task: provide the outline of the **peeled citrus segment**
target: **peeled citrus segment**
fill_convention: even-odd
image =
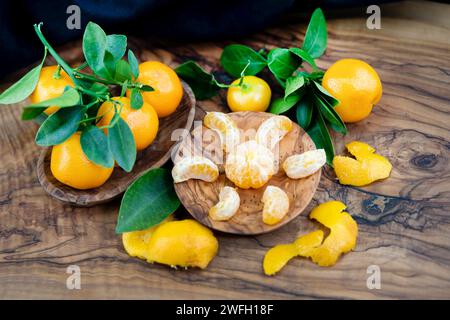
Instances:
[[[273,154],[270,150],[253,140],[251,140],[240,144],[232,151],[228,154],[225,165],[225,171],[227,178],[233,182],[237,186],[244,189],[255,188],[260,188],[270,179],[275,172],[275,159]]]
[[[343,211],[346,207],[346,205],[339,201],[329,201],[314,208],[309,217],[316,220],[325,226],[330,229],[330,233],[321,245],[302,256],[310,257],[317,264],[321,266],[331,266],[336,263],[341,254],[348,252],[354,249],[356,242],[358,232],[358,228],[356,222],[348,213]]]
[[[173,216],[171,215],[157,225],[144,230],[138,231],[127,232],[122,234],[122,241],[124,248],[128,254],[133,257],[138,257],[138,258],[146,260],[146,257],[148,249],[148,245],[151,237],[156,228],[161,225],[169,221],[173,221]]]
[[[240,198],[238,193],[235,188],[230,187],[225,185],[220,192],[219,197],[219,202],[215,205],[209,210],[209,215],[213,220],[220,221],[225,221],[231,219],[238,210],[240,205]]]
[[[292,130],[292,121],[288,117],[284,116],[273,116],[263,122],[259,127],[257,131],[255,140],[259,143],[271,149],[288,133]]]
[[[319,149],[317,150],[311,150],[303,153],[290,156],[284,161],[282,167],[288,177],[292,179],[298,179],[306,177],[313,174],[321,168],[326,162],[326,155],[324,149]]]
[[[172,170],[172,176],[175,183],[182,182],[191,179],[198,179],[203,180],[207,182],[212,182],[216,180],[219,175],[219,171],[217,165],[207,158],[198,156],[188,157],[183,158],[177,162]]]
[[[208,112],[203,120],[204,125],[209,128],[216,131],[219,135],[221,141],[222,149],[228,152],[234,149],[240,142],[240,134],[239,129],[233,120],[229,116],[224,113],[220,112]]]
[[[264,203],[263,210],[263,221],[265,224],[272,225],[276,224],[282,220],[289,210],[289,198],[285,192],[281,189],[275,186],[267,186],[262,198],[262,202]]]
[[[196,221],[191,219],[167,222],[156,228],[148,243],[147,251],[145,257],[148,262],[156,262],[172,266],[173,267],[179,266],[184,267],[198,267],[202,269],[206,268],[217,253],[218,249],[218,242],[211,231]]]
[[[371,183],[375,181],[389,177],[392,167],[392,166],[388,159],[380,155],[374,153],[375,149],[366,143],[355,141],[346,145],[347,149],[356,159],[344,156],[335,156],[333,160],[334,169],[338,179],[341,184],[359,186],[363,186]]]
[[[315,231],[300,237],[291,244],[286,244],[278,245],[270,249],[266,254],[264,258],[263,264],[263,268],[266,275],[273,275],[282,269],[290,260],[296,256],[300,255],[304,256],[310,254],[311,250],[318,246],[322,243],[323,239],[323,232],[320,230]]]

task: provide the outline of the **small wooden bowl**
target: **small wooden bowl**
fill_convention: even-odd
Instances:
[[[219,193],[223,186],[235,186],[232,182],[228,180],[223,172],[223,165],[219,165],[221,173],[218,179],[211,183],[192,179],[175,185],[176,192],[183,205],[192,216],[204,225],[217,230],[229,233],[251,235],[266,233],[279,228],[298,216],[309,204],[318,186],[321,174],[321,170],[306,178],[300,179],[291,179],[287,177],[281,167],[276,175],[271,178],[266,185],[258,189],[237,189],[240,196],[241,202],[239,210],[230,220],[222,222],[210,219],[208,215],[209,209],[218,202]],[[218,163],[223,163],[219,137],[216,133],[203,126],[197,126],[192,132],[181,144],[177,153],[178,157],[191,154],[195,150],[199,156],[202,149],[203,155]],[[263,206],[261,199],[267,185],[278,186],[286,192],[290,200],[290,207],[289,211],[282,221],[275,225],[265,225],[262,220],[262,212]],[[287,156],[315,149],[315,145],[307,133],[293,122],[293,129],[279,143],[278,162],[280,166]],[[260,112],[237,112],[228,114],[242,131],[246,132],[245,141],[253,138],[259,125],[265,120],[273,116],[272,114]]]
[[[195,114],[195,106],[196,102],[194,94],[188,85],[182,81],[184,92],[182,100],[175,113],[159,120],[159,128],[157,136],[151,145],[138,153],[136,162],[132,172],[128,173],[118,167],[115,168],[113,173],[109,180],[103,185],[97,188],[86,190],[78,190],[61,183],[53,177],[50,168],[51,147],[44,149],[41,153],[37,163],[37,173],[40,184],[48,194],[57,199],[78,206],[91,206],[107,202],[121,195],[134,180],[149,169],[160,167],[170,159],[172,149],[183,137],[177,137],[178,141],[172,139],[172,134],[177,129],[184,129],[185,136],[191,129]]]

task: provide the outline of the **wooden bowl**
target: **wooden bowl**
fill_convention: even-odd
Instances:
[[[193,179],[175,184],[175,190],[183,205],[192,216],[204,225],[217,230],[229,233],[251,235],[266,233],[279,228],[298,216],[309,204],[318,186],[321,174],[321,170],[306,178],[300,179],[291,179],[287,177],[281,167],[277,174],[272,177],[264,187],[257,189],[237,189],[240,196],[241,202],[239,210],[230,220],[221,222],[210,219],[208,215],[209,209],[218,202],[218,195],[223,186],[235,186],[232,182],[228,180],[223,172],[223,165],[219,165],[221,173],[218,179],[211,183]],[[190,154],[194,151],[199,155],[202,149],[204,155],[217,163],[223,163],[219,137],[216,133],[199,124],[181,144],[177,152],[177,157]],[[262,212],[263,206],[261,199],[267,185],[278,186],[286,192],[290,200],[290,207],[289,211],[282,221],[275,225],[265,225],[262,220]],[[283,138],[279,144],[278,161],[280,165],[288,156],[315,149],[315,145],[307,133],[293,122],[293,129]],[[242,131],[246,131],[246,137],[243,141],[253,138],[257,129],[262,122],[275,115],[261,112],[237,112],[228,114]]]
[[[116,167],[110,179],[103,185],[97,188],[86,190],[78,190],[61,183],[53,177],[50,168],[51,147],[44,149],[40,155],[37,165],[37,173],[39,181],[46,192],[56,199],[78,206],[91,206],[102,203],[108,202],[122,194],[131,183],[148,169],[160,167],[170,159],[172,149],[183,137],[178,137],[178,141],[172,140],[172,133],[177,129],[184,129],[185,137],[191,129],[195,114],[195,107],[196,101],[193,93],[189,86],[184,82],[182,82],[184,92],[182,100],[175,113],[167,117],[160,119],[158,132],[157,136],[151,145],[143,151],[138,152],[136,162],[132,172],[128,173],[118,167]]]

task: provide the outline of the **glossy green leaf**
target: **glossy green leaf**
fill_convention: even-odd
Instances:
[[[19,102],[27,98],[34,90],[38,82],[41,70],[47,54],[47,50],[45,50],[43,59],[39,65],[35,67],[26,74],[19,80],[10,87],[3,92],[0,96],[0,104],[11,104]]]
[[[297,122],[301,128],[302,127],[306,132],[311,122],[313,113],[313,107],[314,107],[310,100],[310,96],[306,95],[297,103],[296,108],[296,116]]]
[[[313,57],[306,51],[302,49],[298,48],[290,48],[289,51],[296,55],[300,58],[305,61],[310,65],[315,68],[317,68],[317,66]]]
[[[289,110],[300,100],[301,96],[297,94],[293,94],[284,99],[285,98],[280,98],[274,99],[270,106],[269,112],[275,114],[281,114]]]
[[[286,84],[285,95],[284,97],[285,99],[295,92],[299,89],[303,87],[305,83],[305,80],[303,76],[301,75],[297,75],[299,76],[292,76],[288,78],[287,77]]]
[[[329,122],[332,127],[333,130],[341,133],[345,135],[347,132],[346,126],[345,124],[337,113],[331,105],[330,105],[319,96],[315,94],[314,99],[318,109],[325,119]]]
[[[130,66],[128,62],[124,60],[118,60],[115,67],[114,79],[118,81],[122,82],[126,80],[131,81],[133,77],[132,71]]]
[[[316,90],[330,105],[334,107],[335,106],[339,104],[339,100],[338,100],[331,95],[323,86],[316,81],[312,81],[314,84]]]
[[[128,52],[128,62],[130,65],[132,73],[135,79],[139,76],[139,63],[137,59],[132,50],[129,49]]]
[[[143,85],[139,87],[140,90],[144,92],[149,92],[154,91],[154,88],[148,85]]]
[[[107,45],[107,37],[105,33],[101,27],[93,22],[89,22],[86,27],[83,37],[82,47],[85,58],[90,68],[96,73],[100,75],[109,77],[111,76],[106,67],[104,62],[106,49]]]
[[[236,78],[240,77],[242,70],[247,66],[245,71],[245,75],[256,75],[266,67],[267,63],[266,59],[260,54],[249,47],[244,45],[235,44],[227,46],[223,49],[221,57],[221,64],[223,68],[227,73]]]
[[[127,123],[123,119],[119,117],[117,121],[113,127],[108,129],[108,140],[111,151],[118,165],[122,168],[127,172],[131,171],[134,165],[136,158],[136,146],[132,132]],[[113,119],[111,122],[115,121]]]
[[[180,202],[176,195],[173,185],[173,181],[169,170],[161,168],[157,168],[148,171],[132,183],[125,193],[121,203],[116,229],[116,233],[121,233],[147,229],[160,223],[176,210],[180,206]]]
[[[85,110],[84,107],[76,106],[72,107],[62,108],[47,118],[40,127],[36,135],[36,143],[41,146],[51,146],[59,144],[65,141],[77,131],[80,122],[84,114]]]
[[[106,51],[108,51],[112,56],[115,61],[117,61],[121,59],[124,55],[126,50],[127,44],[127,37],[124,35],[117,34],[113,34],[111,35],[107,35],[106,38]]]
[[[317,8],[313,13],[308,26],[303,43],[302,47],[305,51],[309,53],[312,58],[318,58],[325,52],[327,44],[327,30],[326,21],[323,13],[321,9]]]
[[[184,81],[186,81],[193,91],[197,99],[201,100],[210,98],[217,94],[219,87],[216,83],[213,75],[208,73],[205,71],[193,61],[188,61],[178,66],[175,70],[176,72]]]
[[[107,137],[103,131],[96,126],[90,125],[83,129],[80,139],[81,146],[84,153],[88,159],[95,163],[99,165],[107,168],[111,168],[114,164],[114,158],[110,149],[109,146]]]
[[[327,163],[332,167],[332,161],[334,157],[334,149],[332,140],[328,130],[320,112],[315,112],[314,117],[307,132],[314,142],[317,149],[324,149],[326,153]]]
[[[288,49],[282,48],[275,48],[270,51],[268,55],[268,67],[273,74],[277,77],[281,79],[286,79],[292,75],[294,71],[298,69],[301,64],[301,60],[295,55],[291,53]]]
[[[24,108],[22,115],[22,120],[31,120],[35,118],[44,111],[47,107],[52,106],[58,106],[61,108],[71,107],[77,105],[80,101],[80,96],[77,90],[70,87],[66,87],[68,88],[59,96],[55,98],[47,100],[34,104],[29,105]]]
[[[140,109],[143,105],[143,98],[141,92],[136,88],[135,88],[131,90],[131,96],[130,98],[131,108],[136,109]]]

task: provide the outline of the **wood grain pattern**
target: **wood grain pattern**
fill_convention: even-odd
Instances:
[[[277,157],[276,164],[278,171],[262,188],[245,190],[237,188],[240,199],[240,208],[229,221],[216,221],[210,218],[208,213],[210,208],[217,203],[221,189],[225,186],[236,187],[225,175],[223,171],[215,182],[209,183],[204,181],[192,179],[184,182],[175,184],[175,190],[183,206],[192,216],[205,225],[216,230],[234,234],[247,235],[253,235],[265,233],[278,229],[298,216],[307,206],[311,200],[320,182],[321,170],[308,177],[296,180],[288,178],[280,166],[288,156],[301,153],[315,149],[315,145],[307,133],[293,122],[293,128],[272,150]],[[176,156],[180,157],[200,154],[223,166],[226,160],[221,148],[220,139],[217,133],[199,124],[186,139],[180,144]],[[272,225],[263,224],[262,213],[263,205],[261,201],[265,188],[268,184],[279,187],[287,193],[290,203],[289,211],[286,215],[278,224]],[[274,115],[268,113],[244,112],[228,113],[241,132],[241,142],[252,140],[261,123]]]
[[[268,234],[244,237],[215,233],[219,241],[219,253],[206,270],[175,270],[159,265],[151,265],[127,256],[114,230],[119,204],[119,200],[89,208],[77,208],[49,197],[41,187],[34,171],[40,150],[33,141],[37,126],[20,121],[21,106],[0,107],[0,298],[172,298],[176,299],[253,298],[269,299],[336,298],[381,298],[385,299],[412,298],[450,298],[450,93],[448,89],[450,84],[450,7],[444,4],[407,1],[381,6],[382,26],[380,30],[367,30],[364,8],[352,17],[332,19],[333,13],[327,10],[329,36],[327,53],[317,61],[321,68],[327,68],[338,59],[351,57],[365,60],[377,70],[383,83],[383,96],[370,117],[359,123],[348,125],[348,136],[334,135],[337,153],[342,153],[346,142],[358,139],[374,146],[379,153],[389,158],[394,167],[390,179],[362,188],[347,187],[338,185],[330,169],[324,169],[318,190],[306,211],[321,202],[336,199],[343,201],[359,224],[359,235],[355,252],[344,255],[333,268],[321,268],[306,259],[294,259],[274,278],[262,274],[262,260],[266,251],[275,244],[286,243],[317,227],[302,214],[285,226]],[[227,42],[217,42],[154,47],[152,42],[135,40],[131,42],[133,49],[139,49],[141,59],[158,59],[174,66],[188,59],[195,59],[206,69],[216,71],[219,78],[227,79],[218,64],[221,50],[228,43],[245,43],[256,48],[277,46],[290,47],[302,43],[307,23],[293,18],[289,24],[267,29],[244,39],[231,39]],[[81,290],[67,290],[66,285],[66,268],[73,263],[81,268]],[[368,290],[367,285],[367,267],[377,264],[381,271],[381,289]],[[224,94],[212,101],[199,101],[196,116],[200,120],[204,112],[225,105]],[[81,50],[78,43],[61,49],[67,61],[79,60]],[[181,208],[176,216],[183,218],[190,216]]]
[[[115,168],[113,173],[106,183],[97,188],[86,190],[78,190],[65,185],[54,178],[50,170],[51,148],[46,148],[41,152],[36,166],[36,170],[39,181],[46,192],[51,196],[64,202],[79,206],[91,206],[107,202],[121,195],[132,182],[146,171],[152,168],[158,168],[165,164],[171,157],[172,149],[182,137],[173,138],[171,134],[175,133],[186,134],[191,128],[194,120],[196,100],[190,87],[184,82],[182,82],[184,93],[182,99],[175,113],[159,120],[159,127],[157,136],[150,146],[142,151],[138,152],[135,165],[132,171],[128,173],[123,170],[119,167]]]

